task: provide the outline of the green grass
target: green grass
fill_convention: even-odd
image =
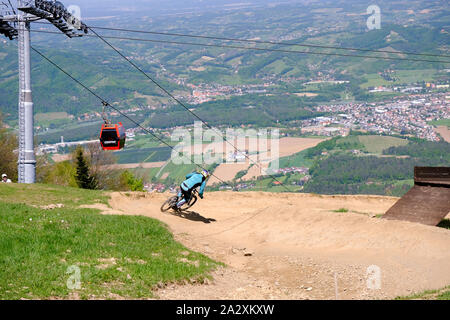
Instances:
[[[337,210],[333,210],[333,212],[341,213],[345,213],[349,212],[349,209],[345,208],[341,208]]]
[[[448,229],[450,230],[450,219],[444,219],[436,226],[443,228]]]
[[[402,146],[407,144],[409,142],[405,139],[402,139],[394,137],[384,136],[378,136],[374,135],[372,136],[359,136],[359,141],[364,145],[366,150],[370,153],[381,154],[383,150],[384,150],[390,147],[397,146]]]
[[[73,208],[79,207],[80,205],[87,204],[101,203],[108,204],[108,196],[106,192],[95,190],[89,190],[51,185],[35,184],[31,185],[23,184],[0,184],[0,201],[11,203],[22,203],[34,206],[40,206],[52,204],[64,204],[66,207]]]
[[[438,71],[431,69],[424,69],[420,70],[398,70],[394,75],[399,79],[396,81],[387,81],[382,78],[379,74],[375,73],[371,74],[367,74],[365,77],[367,81],[359,87],[364,88],[382,86],[387,86],[397,84],[409,84],[414,83],[420,81],[433,81],[438,72]]]
[[[140,168],[128,169],[136,176],[145,178],[145,181],[150,181],[152,177],[156,176],[157,172],[158,173],[160,169],[159,167],[157,168]]]
[[[163,223],[146,217],[122,215],[103,215],[94,209],[80,209],[78,205],[92,203],[106,203],[107,197],[104,192],[39,185],[27,186],[21,185],[0,185],[0,299],[38,299],[59,298],[66,299],[72,297],[83,299],[96,298],[105,299],[122,297],[129,298],[154,298],[153,289],[160,284],[174,283],[188,281],[202,282],[205,278],[209,278],[209,272],[221,264],[213,261],[207,257],[187,249],[176,241]],[[72,290],[67,287],[67,283],[74,274],[69,272],[71,266],[79,267],[81,288]],[[66,207],[50,210],[44,210],[29,205],[45,205],[52,203],[63,203]]]
[[[275,178],[284,185],[273,185],[274,181],[271,177],[267,177],[262,179],[249,181],[244,181],[248,184],[255,184],[255,186],[251,188],[242,190],[243,192],[250,191],[260,191],[277,193],[278,192],[299,192],[302,188],[297,185],[292,185],[291,182],[298,179],[304,175],[294,174],[289,177],[287,175],[285,176]]]
[[[137,148],[127,148],[123,150],[115,152],[114,155],[118,157],[118,163],[121,164],[135,163],[152,162],[159,162],[168,160],[170,158],[172,150],[166,146],[164,147]]]
[[[185,176],[189,173],[194,172],[197,168],[197,166],[193,164],[183,164],[177,165],[175,164],[171,161],[164,169],[160,174],[158,178],[162,178],[168,172],[168,176],[161,180],[164,180],[168,178],[170,178],[174,180],[179,183],[180,183],[185,180]]]
[[[134,137],[134,140],[132,140],[128,141],[127,146],[127,147],[131,149],[150,148],[154,148],[164,146],[160,141],[155,141],[155,138],[147,135],[141,135],[143,136],[138,136]],[[166,141],[169,145],[175,145],[176,143],[169,140]]]
[[[429,290],[419,293],[415,293],[409,296],[401,296],[396,298],[396,300],[450,300],[450,286],[448,286],[441,289],[435,290]]]
[[[40,113],[36,114],[34,118],[37,125],[39,125],[43,127],[50,127],[53,123],[56,127],[66,125],[72,122],[73,120],[69,118],[69,114],[65,112],[51,112],[49,113]]]
[[[51,112],[47,113],[37,113],[34,117],[35,121],[39,122],[42,121],[49,121],[68,118],[69,115],[65,112]]]
[[[450,128],[450,119],[446,119],[444,118],[442,119],[429,122],[428,123],[428,124],[436,126],[448,126],[446,127]]]
[[[279,168],[295,167],[299,167],[303,166],[306,167],[310,167],[313,165],[314,161],[305,157],[307,153],[307,150],[304,150],[300,152],[289,156],[280,158],[279,161]],[[270,167],[274,166],[271,162]]]

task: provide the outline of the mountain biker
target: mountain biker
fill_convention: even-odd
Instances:
[[[202,170],[202,173],[197,172],[193,172],[187,175],[185,180],[180,186],[180,191],[178,195],[179,199],[182,195],[183,197],[177,204],[178,209],[187,202],[189,202],[193,190],[199,186],[200,186],[199,195],[201,199],[203,199],[203,195],[206,185],[206,181],[211,174],[206,170]]]

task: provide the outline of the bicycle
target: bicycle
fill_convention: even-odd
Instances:
[[[170,197],[170,198],[165,201],[161,207],[161,212],[166,212],[171,209],[175,211],[176,212],[180,212],[185,211],[192,207],[197,201],[198,199],[197,195],[198,193],[196,189],[195,188],[192,192],[190,200],[184,204],[179,208],[178,209],[177,204],[183,197],[183,195],[180,196],[182,197],[178,197],[178,195]]]

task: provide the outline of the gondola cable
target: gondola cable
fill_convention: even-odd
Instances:
[[[249,50],[263,52],[269,52],[290,53],[301,54],[320,55],[331,56],[346,57],[361,58],[385,60],[398,61],[420,62],[437,63],[450,64],[450,61],[435,60],[393,57],[372,56],[338,53],[307,51],[278,49],[268,48],[250,47],[230,45],[212,44],[208,44],[188,42],[173,41],[165,40],[145,39],[133,38],[110,36],[103,36],[103,38],[111,39],[135,41],[150,42],[155,43],[179,45],[187,45],[207,47],[215,47],[229,49],[245,50]],[[38,30],[31,30],[31,32],[54,34],[60,34],[60,33],[48,31]],[[90,35],[86,35],[83,37],[94,37],[96,36]]]
[[[159,137],[153,132],[149,130],[127,115],[120,110],[116,108],[101,97],[91,89],[85,85],[80,81],[74,77],[53,61],[37,49],[32,46],[29,47],[35,52],[52,65],[58,69],[71,79],[98,99],[99,99],[104,107],[108,107],[112,109],[133,123],[147,133],[150,134],[159,141],[174,151],[178,151],[175,148]],[[214,176],[217,180],[226,185],[233,187],[233,186],[218,177],[211,172],[211,176]],[[204,170],[206,170],[205,168],[195,163],[189,158],[185,156],[193,164]]]
[[[87,27],[100,39],[104,42],[129,63],[137,70],[143,74],[147,78],[164,92],[181,106],[192,115],[199,120],[211,130],[216,131],[216,129],[211,126],[190,109],[166,89],[144,71],[140,68],[111,44],[101,36],[94,30]],[[262,171],[263,169],[258,163],[254,161],[246,154],[237,149],[235,145],[231,143],[223,136],[224,141],[233,147],[236,152],[243,155],[244,157],[255,165]],[[291,191],[282,183],[275,177],[271,174],[268,174],[274,182],[275,181],[289,192]]]
[[[202,39],[226,41],[241,42],[286,46],[295,46],[315,48],[328,49],[352,51],[383,53],[395,54],[412,55],[421,56],[446,57],[450,57],[450,55],[427,53],[420,53],[404,51],[388,50],[367,49],[361,48],[347,47],[331,46],[297,43],[273,41],[269,41],[249,39],[232,38],[212,36],[207,36],[188,34],[164,32],[138,30],[119,28],[104,27],[94,26],[90,26],[90,28],[104,30],[125,32],[132,33],[137,33],[157,35],[177,37],[182,37]],[[36,22],[43,24],[50,25],[49,23],[43,22]],[[125,40],[130,40],[134,38],[122,38]],[[138,39],[142,41],[146,39]]]

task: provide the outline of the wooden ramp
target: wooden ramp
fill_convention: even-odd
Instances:
[[[421,223],[434,226],[439,224],[442,220],[450,211],[450,167],[415,167],[414,178],[415,185],[383,215],[383,218],[388,219],[402,220]]]

